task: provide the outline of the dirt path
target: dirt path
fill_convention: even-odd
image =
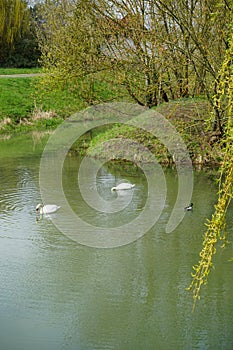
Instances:
[[[29,78],[38,76],[42,76],[44,74],[42,73],[26,73],[24,74],[12,74],[0,75],[0,78]]]

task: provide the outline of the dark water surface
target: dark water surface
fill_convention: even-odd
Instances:
[[[35,206],[40,200],[39,175],[40,156],[43,145],[37,140],[25,139],[6,141],[0,144],[0,338],[0,350],[69,350],[118,349],[122,350],[177,349],[233,349],[233,265],[229,260],[233,255],[231,243],[223,249],[219,248],[214,260],[215,269],[211,273],[207,287],[203,289],[201,298],[192,314],[192,294],[186,291],[189,284],[192,267],[198,260],[198,254],[201,247],[205,218],[211,216],[216,198],[216,185],[205,172],[196,171],[194,175],[194,190],[193,195],[194,211],[186,214],[180,225],[170,234],[165,234],[165,226],[176,197],[177,178],[175,170],[169,169],[165,170],[167,186],[167,196],[165,208],[156,224],[141,238],[130,244],[112,249],[97,249],[78,244],[60,232],[49,218],[36,219]],[[146,180],[141,171],[132,166],[122,167],[110,163],[105,165],[96,180],[99,193],[107,200],[112,196],[110,189],[113,184],[125,179],[135,183],[135,193],[128,207],[121,211],[120,217],[96,212],[89,214],[89,208],[83,201],[77,189],[77,177],[76,170],[79,159],[70,156],[64,164],[64,186],[68,200],[75,209],[76,202],[85,220],[105,226],[119,224],[133,218],[145,203],[147,194]],[[229,217],[229,241],[233,239],[233,212],[232,207]],[[62,209],[55,215],[65,215]]]

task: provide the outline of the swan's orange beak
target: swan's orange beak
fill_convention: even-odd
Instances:
[[[39,209],[36,209],[36,213],[40,212],[39,211]]]

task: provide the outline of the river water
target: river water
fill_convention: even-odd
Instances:
[[[39,168],[43,142],[29,137],[23,137],[1,142],[0,147],[0,247],[0,350],[81,350],[108,349],[131,350],[220,349],[229,350],[233,349],[233,281],[232,276],[233,266],[230,260],[233,255],[231,242],[224,248],[218,248],[214,261],[214,269],[210,275],[208,284],[202,291],[201,299],[192,313],[192,293],[185,291],[191,280],[192,265],[198,262],[198,254],[201,247],[205,218],[211,216],[216,198],[216,183],[203,171],[194,171],[193,212],[186,213],[182,221],[174,231],[169,234],[165,232],[165,225],[176,196],[177,179],[175,169],[165,169],[167,189],[166,205],[159,219],[143,237],[129,244],[115,248],[103,249],[90,247],[72,240],[57,229],[50,217],[38,217],[35,212],[35,207],[41,200],[39,181]],[[103,167],[95,181],[101,195],[107,200],[116,195],[110,191],[111,186],[123,179],[135,183],[135,192],[129,204],[116,219],[114,214],[91,212],[77,190],[76,171],[79,158],[70,155],[64,163],[63,175],[67,198],[71,206],[77,202],[84,220],[106,227],[130,220],[140,211],[146,201],[147,191],[146,179],[141,171],[132,165],[122,166],[110,162]],[[228,220],[229,228],[229,241],[232,242],[233,228],[233,211],[231,206]],[[65,213],[62,208],[55,214],[65,219]]]

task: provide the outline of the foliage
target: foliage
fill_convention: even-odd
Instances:
[[[27,24],[28,19],[27,2],[19,0],[1,0],[0,5],[1,10],[0,13],[0,22],[1,44],[6,43],[12,44],[16,37],[20,36],[24,31]]]
[[[86,103],[91,103],[96,99],[95,92],[96,90],[95,81],[100,80],[94,76],[100,70],[98,50],[99,50],[99,41],[98,34],[93,27],[92,18],[89,8],[89,2],[83,1],[77,3],[64,0],[60,2],[47,1],[45,6],[42,10],[42,16],[46,19],[38,28],[38,35],[42,52],[41,62],[46,71],[50,74],[46,76],[45,75],[43,85],[53,89],[68,89],[72,92],[76,92]]]
[[[39,52],[35,32],[35,20],[33,10],[28,7],[27,1],[23,0],[0,0],[0,48],[1,46],[0,55],[0,66],[5,67],[30,67],[38,65]]]
[[[213,265],[213,256],[216,252],[216,245],[219,240],[226,240],[226,214],[233,197],[233,118],[232,114],[233,110],[233,67],[232,63],[233,51],[233,33],[229,41],[229,48],[226,52],[225,59],[223,63],[218,77],[217,92],[214,101],[216,107],[220,110],[226,109],[227,113],[227,122],[224,141],[223,142],[225,146],[224,153],[225,155],[220,168],[218,199],[217,203],[215,206],[215,211],[211,219],[206,222],[207,229],[204,236],[203,247],[200,253],[200,258],[199,262],[194,268],[193,278],[189,289],[193,290],[194,305],[200,297],[200,292],[201,286],[206,284],[208,279],[209,274]]]
[[[44,8],[44,15],[45,21],[38,31],[42,54],[42,64],[49,73],[44,84],[52,88],[63,87],[76,90],[81,98],[88,103],[98,102],[98,90],[99,86],[94,83],[100,79],[104,80],[108,78],[108,72],[112,72],[112,85],[125,88],[132,99],[138,103],[150,107],[155,106],[163,101],[184,97],[193,96],[204,93],[210,101],[215,89],[214,82],[217,76],[227,45],[227,38],[229,34],[228,24],[231,17],[231,11],[226,1],[200,0],[194,2],[153,0],[149,2],[145,0],[139,2],[135,0],[123,2],[101,0],[97,2],[60,0],[59,2],[47,1]],[[222,126],[219,114],[215,114],[213,127],[221,131]]]
[[[208,102],[203,99],[192,99],[181,99],[162,104],[154,108],[156,112],[162,114],[176,129],[182,137],[186,144],[193,164],[218,164],[222,158],[221,149],[219,145],[209,143],[213,133],[205,133],[206,125],[205,120],[209,114]],[[151,124],[151,133],[145,131],[145,130],[134,128],[129,125],[118,125],[109,127],[107,130],[103,129],[98,131],[97,135],[92,135],[87,152],[93,156],[98,158],[107,159],[113,157],[116,152],[119,143],[117,139],[121,139],[121,148],[125,150],[122,159],[126,159],[132,157],[130,147],[124,146],[125,139],[130,139],[139,146],[140,144],[149,149],[151,153],[155,155],[157,160],[161,163],[166,164],[171,164],[173,160],[166,147],[153,135],[153,131],[156,132]],[[139,161],[148,162],[154,161],[154,157],[150,158],[147,157]],[[87,140],[84,140],[87,149]]]

